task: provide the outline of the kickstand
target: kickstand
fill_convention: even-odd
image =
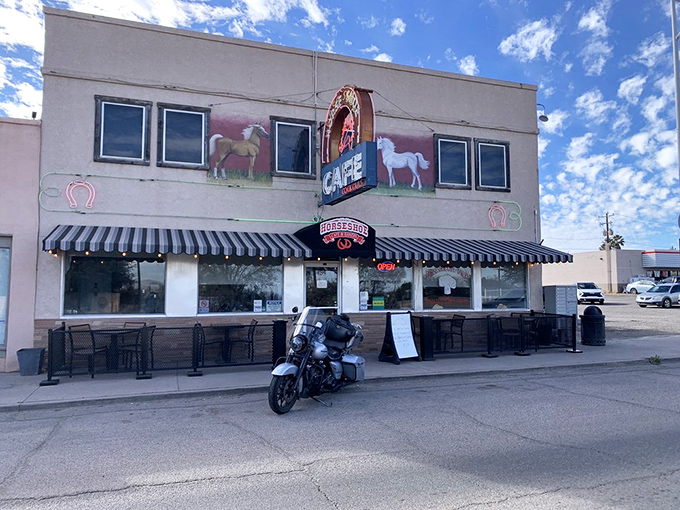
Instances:
[[[313,396],[312,399],[323,405],[327,407],[332,407],[332,402],[330,403],[328,403],[322,400],[317,397]]]

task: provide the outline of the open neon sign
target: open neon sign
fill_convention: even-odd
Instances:
[[[385,261],[377,264],[376,267],[380,272],[388,272],[392,271],[396,269],[396,264],[393,262],[389,261]]]

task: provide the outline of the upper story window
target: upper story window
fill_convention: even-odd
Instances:
[[[277,175],[310,178],[315,178],[315,154],[314,150],[315,144],[314,123],[311,121],[271,117],[272,127],[272,158],[273,174]]]
[[[208,169],[207,144],[207,139],[209,116],[209,109],[163,104],[158,104],[158,149],[157,162],[158,166],[166,166],[187,168]]]
[[[94,161],[149,165],[149,139],[151,102],[100,96],[95,96],[96,105],[95,124],[95,140]]]
[[[437,185],[441,187],[452,187],[466,189],[471,189],[471,160],[470,156],[471,144],[471,140],[467,138],[439,135],[435,135],[435,151],[436,165],[438,173]]]
[[[510,191],[509,149],[509,143],[486,140],[476,140],[477,168],[477,181],[476,185],[477,189],[481,189],[499,191]]]

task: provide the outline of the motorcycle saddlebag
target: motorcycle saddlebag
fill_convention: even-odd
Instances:
[[[340,315],[334,315],[327,321],[325,335],[327,345],[339,348],[344,348],[349,341],[351,340],[355,333],[355,328],[351,323],[348,316],[345,313]]]
[[[364,365],[365,361],[363,357],[351,354],[346,354],[341,360],[343,370],[343,374],[345,378],[351,381],[360,381],[364,380]]]

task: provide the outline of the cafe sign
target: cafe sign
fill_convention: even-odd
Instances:
[[[377,146],[375,142],[364,142],[352,150],[346,152],[332,163],[323,167],[321,172],[322,192],[319,205],[333,205],[377,186]]]
[[[374,132],[375,118],[371,91],[351,85],[345,85],[337,91],[329,106],[324,123],[321,149],[322,175],[322,194],[318,205],[333,205],[377,186],[377,146],[374,141]]]
[[[375,230],[367,224],[355,219],[346,217],[338,217],[322,221],[304,228],[295,233],[295,236],[311,249],[314,257],[334,258],[341,257],[373,257],[375,253]]]

